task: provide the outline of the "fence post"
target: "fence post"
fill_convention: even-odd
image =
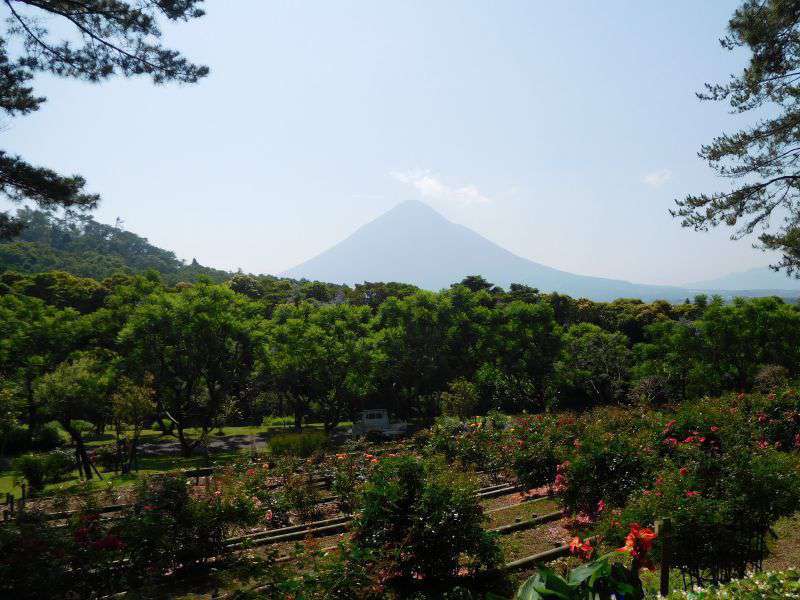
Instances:
[[[656,523],[656,531],[658,538],[661,542],[660,571],[660,595],[665,598],[669,593],[669,582],[671,562],[671,518],[664,518]]]

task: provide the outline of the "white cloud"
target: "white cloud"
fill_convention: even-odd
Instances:
[[[492,202],[491,198],[483,194],[475,185],[471,184],[456,187],[447,185],[437,176],[427,171],[411,171],[407,172],[391,172],[392,177],[402,183],[412,186],[423,198],[433,201],[439,201],[464,206],[479,204],[486,204]]]
[[[646,174],[642,178],[642,182],[652,187],[660,187],[672,178],[672,172],[666,168]]]

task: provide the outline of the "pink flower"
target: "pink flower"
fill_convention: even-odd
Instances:
[[[700,492],[696,491],[687,491],[685,494],[687,498],[691,498],[695,497],[700,496]]]
[[[714,425],[710,427],[710,431],[714,433],[718,432],[720,429],[719,427]]]
[[[600,513],[604,511],[606,507],[605,501],[601,499],[601,500],[598,501],[597,508],[597,512]]]
[[[764,439],[761,439],[757,444],[759,449],[766,449],[769,447],[769,443]]]

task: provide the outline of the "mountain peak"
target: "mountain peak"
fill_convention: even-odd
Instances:
[[[445,288],[469,275],[479,275],[502,288],[513,283],[527,284],[546,292],[553,291],[596,300],[611,300],[618,298],[664,299],[680,301],[694,293],[684,288],[635,284],[625,281],[579,275],[558,270],[520,257],[464,226],[451,222],[429,205],[418,200],[409,200],[399,204],[372,221],[362,226],[348,237],[324,252],[284,273],[289,277],[348,284],[370,281],[394,281],[414,284],[425,289],[436,290]]]
[[[428,204],[419,200],[412,199],[401,202],[390,209],[379,218],[405,216],[403,217],[426,219],[435,218],[444,221],[448,221],[445,217]]]

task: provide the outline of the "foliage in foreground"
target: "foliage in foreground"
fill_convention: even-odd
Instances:
[[[0,528],[0,596],[20,599],[88,597],[115,593],[122,590],[149,588],[174,571],[202,564],[213,557],[225,554],[223,539],[233,523],[252,523],[252,515],[217,495],[201,498],[191,497],[184,477],[151,478],[139,487],[135,505],[115,521],[104,521],[89,507],[74,517],[67,527],[58,527],[35,513],[21,515],[19,519]]]
[[[800,571],[792,570],[780,572],[765,572],[752,575],[716,588],[700,588],[690,591],[679,591],[669,594],[669,600],[778,600],[800,597]]]
[[[410,581],[416,578],[428,581],[441,581],[457,575],[461,566],[468,572],[497,565],[501,556],[492,535],[483,529],[483,510],[475,494],[477,486],[469,479],[446,468],[442,463],[406,456],[381,460],[375,467],[364,489],[361,512],[353,526],[353,539],[356,546],[374,551],[379,565],[383,567],[382,579]]]

